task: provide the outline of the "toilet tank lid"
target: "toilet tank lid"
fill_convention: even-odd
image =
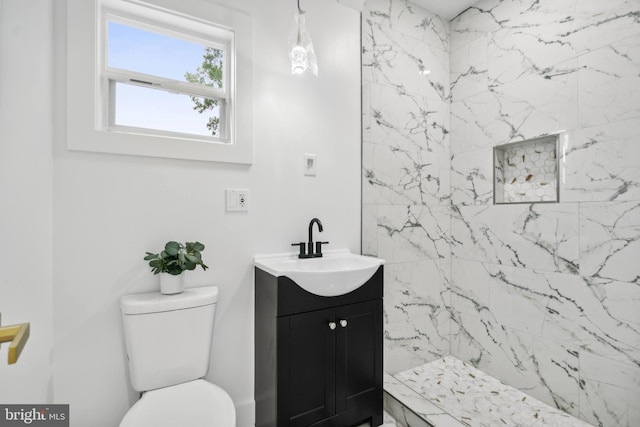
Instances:
[[[206,286],[208,287],[188,288],[179,294],[167,295],[157,292],[152,292],[126,295],[121,298],[120,303],[122,313],[128,315],[145,314],[192,308],[216,303],[218,295],[218,286]]]

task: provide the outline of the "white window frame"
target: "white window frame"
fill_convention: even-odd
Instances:
[[[99,107],[102,107],[101,128],[105,130],[144,134],[185,139],[192,139],[229,144],[233,139],[234,119],[233,109],[234,67],[235,61],[233,45],[233,32],[211,26],[208,36],[204,34],[199,34],[187,29],[174,27],[165,23],[159,23],[140,16],[135,17],[104,8],[102,14],[100,35],[101,39],[99,64],[101,69],[100,96]],[[109,67],[108,62],[109,21],[179,39],[185,40],[224,51],[222,88],[214,88],[124,69]],[[115,83],[131,84],[156,90],[163,90],[180,94],[198,96],[223,101],[224,107],[221,111],[221,127],[224,131],[221,137],[207,136],[119,125],[115,123]]]
[[[67,147],[72,150],[249,164],[253,162],[253,113],[252,82],[253,66],[251,17],[245,13],[203,0],[101,0],[97,1],[68,0],[67,9]],[[112,120],[113,112],[108,102],[110,82],[119,81],[127,82],[135,72],[106,68],[106,21],[110,19],[144,29],[144,25],[154,31],[161,27],[163,33],[180,38],[188,38],[206,46],[225,45],[225,70],[223,90],[137,73],[139,77],[167,90],[207,97],[222,96],[225,100],[227,134],[222,138],[136,128],[115,125]]]

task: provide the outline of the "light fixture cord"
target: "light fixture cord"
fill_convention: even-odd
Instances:
[[[301,38],[300,25],[298,22],[297,35],[297,45],[301,46]],[[301,10],[300,5],[300,0],[297,0],[298,14],[300,15],[304,13],[305,12]]]

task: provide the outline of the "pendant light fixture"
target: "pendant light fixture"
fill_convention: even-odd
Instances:
[[[312,41],[306,29],[305,17],[306,13],[300,9],[300,0],[297,0],[297,11],[294,17],[294,23],[289,42],[289,57],[291,61],[291,68],[292,74],[302,74],[307,71],[317,76],[318,70],[317,61]]]

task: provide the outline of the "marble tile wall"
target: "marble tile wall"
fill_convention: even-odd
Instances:
[[[385,369],[395,373],[451,353],[503,381],[597,426],[640,426],[640,272],[640,2],[632,0],[481,0],[449,23],[405,0],[366,0],[363,19],[363,252],[386,259],[385,329]],[[492,147],[562,131],[566,137],[560,141],[560,204],[492,205]]]
[[[451,258],[452,354],[503,381],[597,426],[640,426],[640,256],[640,3],[635,0],[482,0],[450,22],[451,106]],[[560,143],[560,203],[545,205],[492,205],[489,155],[494,146],[563,131]]]
[[[366,0],[363,13],[363,241],[363,253],[386,259],[385,273],[385,370],[397,372],[440,358],[450,353],[449,279],[450,275],[450,134],[449,29],[448,22],[405,0]],[[421,70],[430,70],[427,76]]]

